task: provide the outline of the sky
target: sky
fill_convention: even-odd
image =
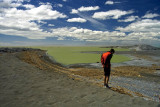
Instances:
[[[67,46],[96,46],[125,45],[133,45],[146,44],[155,46],[160,47],[160,0],[0,0],[0,46],[33,46],[37,45],[46,46],[58,45]]]

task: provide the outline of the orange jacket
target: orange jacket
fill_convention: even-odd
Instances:
[[[111,52],[108,51],[108,52],[102,54],[101,59],[101,63],[103,66],[104,67],[110,68],[111,66],[110,61],[112,57],[112,56]]]

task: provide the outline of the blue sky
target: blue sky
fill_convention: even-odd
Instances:
[[[160,46],[160,0],[0,0],[0,46],[15,46],[38,45],[100,45],[126,45],[143,44],[147,44],[156,46]]]

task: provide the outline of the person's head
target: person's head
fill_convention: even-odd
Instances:
[[[113,55],[115,52],[115,50],[114,49],[110,49],[110,51]]]

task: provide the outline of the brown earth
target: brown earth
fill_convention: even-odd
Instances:
[[[21,107],[28,107],[32,106],[36,107],[43,106],[41,107],[66,106],[96,106],[94,107],[100,106],[105,107],[105,105],[118,107],[120,103],[122,107],[127,107],[131,105],[136,107],[140,105],[143,107],[148,107],[152,106],[154,107],[158,106],[158,102],[148,101],[141,98],[127,96],[130,95],[124,88],[119,89],[113,88],[111,90],[102,88],[97,86],[97,85],[101,86],[101,84],[93,85],[89,82],[77,77],[77,75],[84,77],[96,78],[97,79],[103,78],[103,69],[96,69],[80,68],[72,69],[66,68],[60,65],[61,64],[54,63],[45,55],[45,51],[24,51],[26,52],[8,53],[2,53],[0,56],[0,101],[1,107],[14,107],[12,106]],[[119,76],[121,73],[125,76],[134,76],[139,77],[140,74],[136,73],[132,73],[128,74],[127,68],[124,67],[115,69],[113,75]],[[134,67],[130,67],[130,72],[141,68]],[[152,73],[152,71],[148,72],[150,68],[145,68],[147,73]],[[123,94],[116,93],[118,92],[123,93]]]

